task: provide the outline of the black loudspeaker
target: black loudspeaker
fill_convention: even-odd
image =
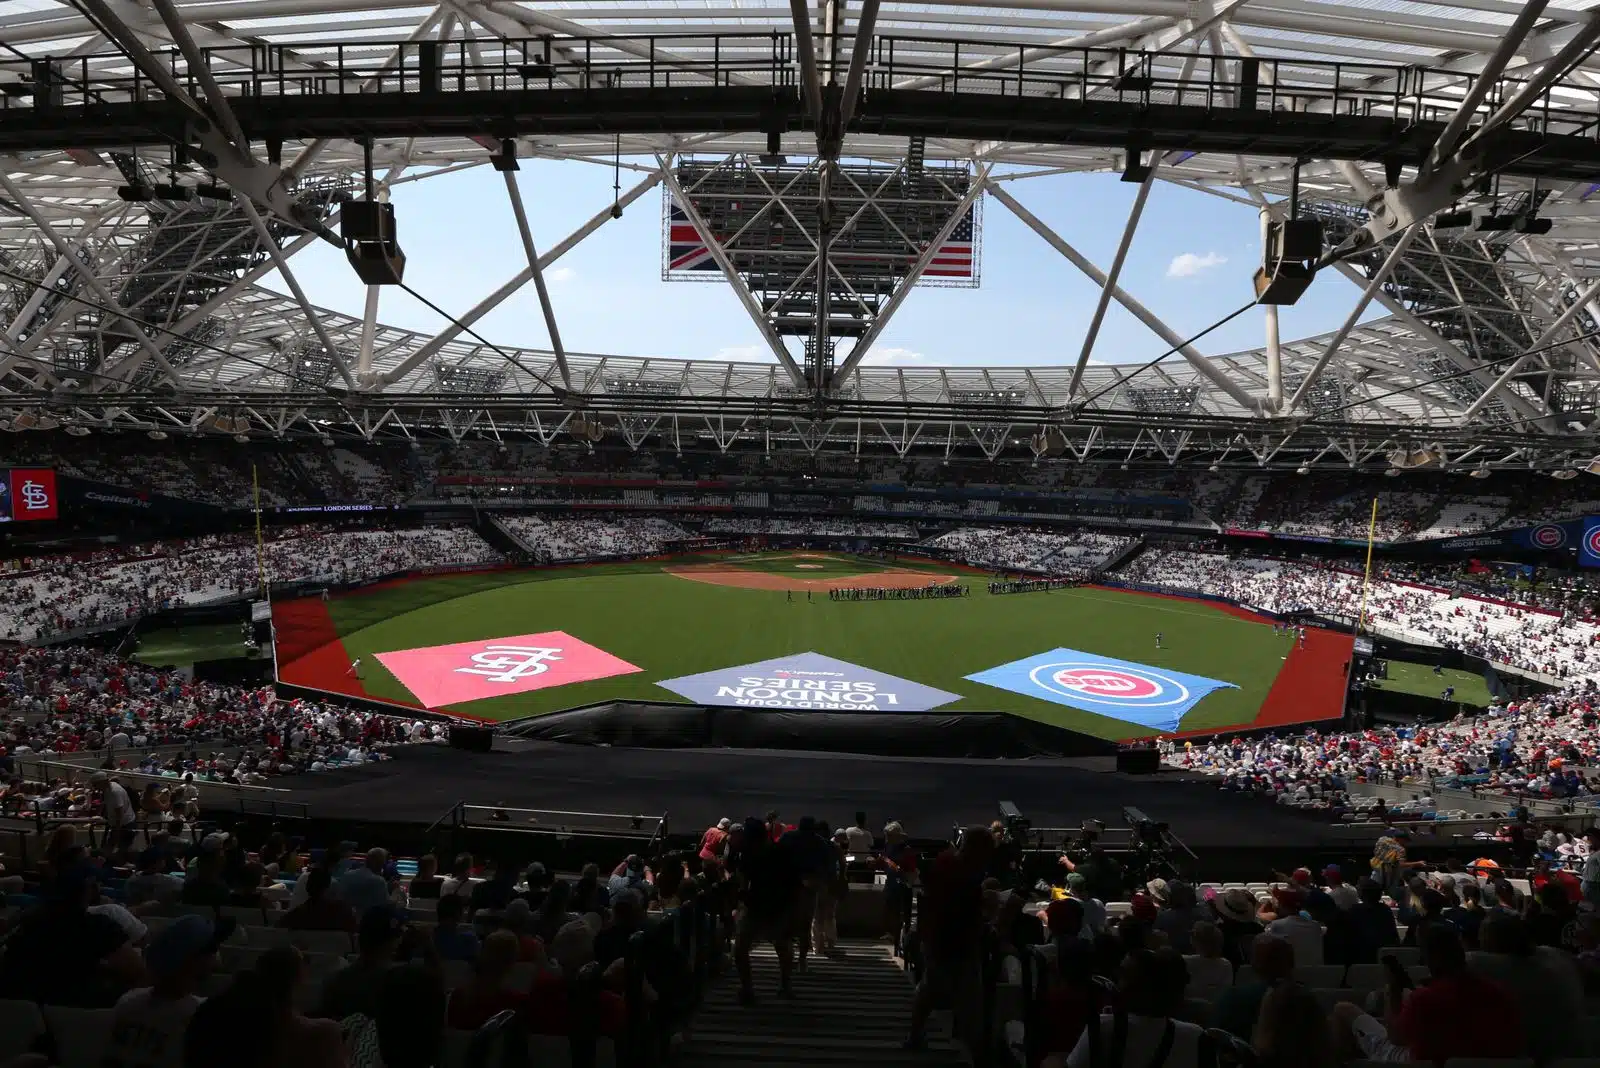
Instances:
[[[452,748],[481,753],[491,752],[495,732],[493,728],[452,724],[449,729],[448,744]]]
[[[1160,760],[1159,751],[1154,747],[1139,747],[1119,750],[1116,760],[1116,767],[1119,772],[1131,774],[1154,774],[1160,770]],[[452,744],[454,744],[454,735],[452,731]]]

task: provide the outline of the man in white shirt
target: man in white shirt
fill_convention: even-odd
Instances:
[[[847,853],[854,855],[863,855],[872,853],[874,845],[874,836],[867,826],[867,818],[866,813],[857,811],[855,815],[855,825],[843,829],[847,837],[846,847]]]
[[[1293,887],[1275,887],[1272,892],[1279,918],[1267,925],[1267,933],[1282,939],[1292,947],[1295,966],[1318,966],[1324,964],[1323,939],[1324,933],[1321,925],[1300,912],[1305,903],[1305,892]]]
[[[1323,874],[1327,894],[1341,910],[1348,910],[1359,904],[1360,898],[1356,888],[1344,881],[1341,870],[1338,865],[1328,865]]]
[[[1588,828],[1586,836],[1589,852],[1582,869],[1581,886],[1583,900],[1596,908],[1600,908],[1600,826]]]
[[[91,787],[102,794],[103,813],[108,829],[109,851],[114,854],[127,850],[131,844],[137,819],[137,814],[127,790],[121,784],[102,770],[91,775]]]
[[[198,915],[184,915],[159,933],[145,951],[145,966],[155,985],[131,990],[116,1002],[105,1062],[124,1068],[182,1068],[184,1037],[190,1019],[203,1000],[195,993],[201,980],[215,968],[218,948],[234,930],[234,920],[224,919],[214,922]]]

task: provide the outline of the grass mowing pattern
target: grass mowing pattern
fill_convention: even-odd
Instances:
[[[1060,646],[1225,680],[1241,688],[1217,691],[1191,710],[1180,727],[1186,731],[1236,726],[1254,721],[1290,647],[1290,638],[1203,602],[1159,598],[1095,588],[993,597],[976,580],[967,599],[832,603],[820,592],[808,603],[804,595],[706,585],[665,574],[659,562],[543,570],[472,573],[384,585],[333,599],[328,608],[348,656],[363,659],[364,689],[374,697],[405,702],[415,699],[372,655],[380,652],[560,629],[641,667],[640,673],[453,706],[450,710],[485,719],[510,719],[614,699],[670,701],[676,696],[654,684],[659,680],[812,650],[963,695],[939,712],[1004,711],[1106,738],[1136,737],[1149,732],[1135,725],[966,681],[964,675]],[[883,568],[878,560],[848,561],[866,572]],[[1166,648],[1154,649],[1158,630]]]
[[[1486,707],[1490,702],[1490,695],[1482,676],[1459,669],[1444,669],[1442,676],[1435,675],[1430,666],[1390,660],[1388,671],[1389,677],[1379,682],[1379,688],[1437,699],[1445,688],[1451,686],[1455,688],[1454,702],[1478,708]]]

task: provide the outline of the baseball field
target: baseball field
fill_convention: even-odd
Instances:
[[[774,709],[887,712],[1006,712],[1108,739],[1317,721],[1340,714],[1349,637],[1312,630],[1303,644],[1247,611],[1206,602],[1094,587],[990,595],[989,575],[934,561],[786,551],[542,569],[505,569],[406,579],[332,596],[280,602],[273,607],[278,671],[284,682],[498,722],[612,700],[681,701]],[[963,597],[884,595],[885,599],[836,601],[829,590],[857,587],[912,591],[953,583],[969,588]]]

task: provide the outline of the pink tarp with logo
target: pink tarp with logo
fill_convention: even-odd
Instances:
[[[638,672],[640,668],[565,633],[556,631],[378,653],[375,657],[428,709]]]

